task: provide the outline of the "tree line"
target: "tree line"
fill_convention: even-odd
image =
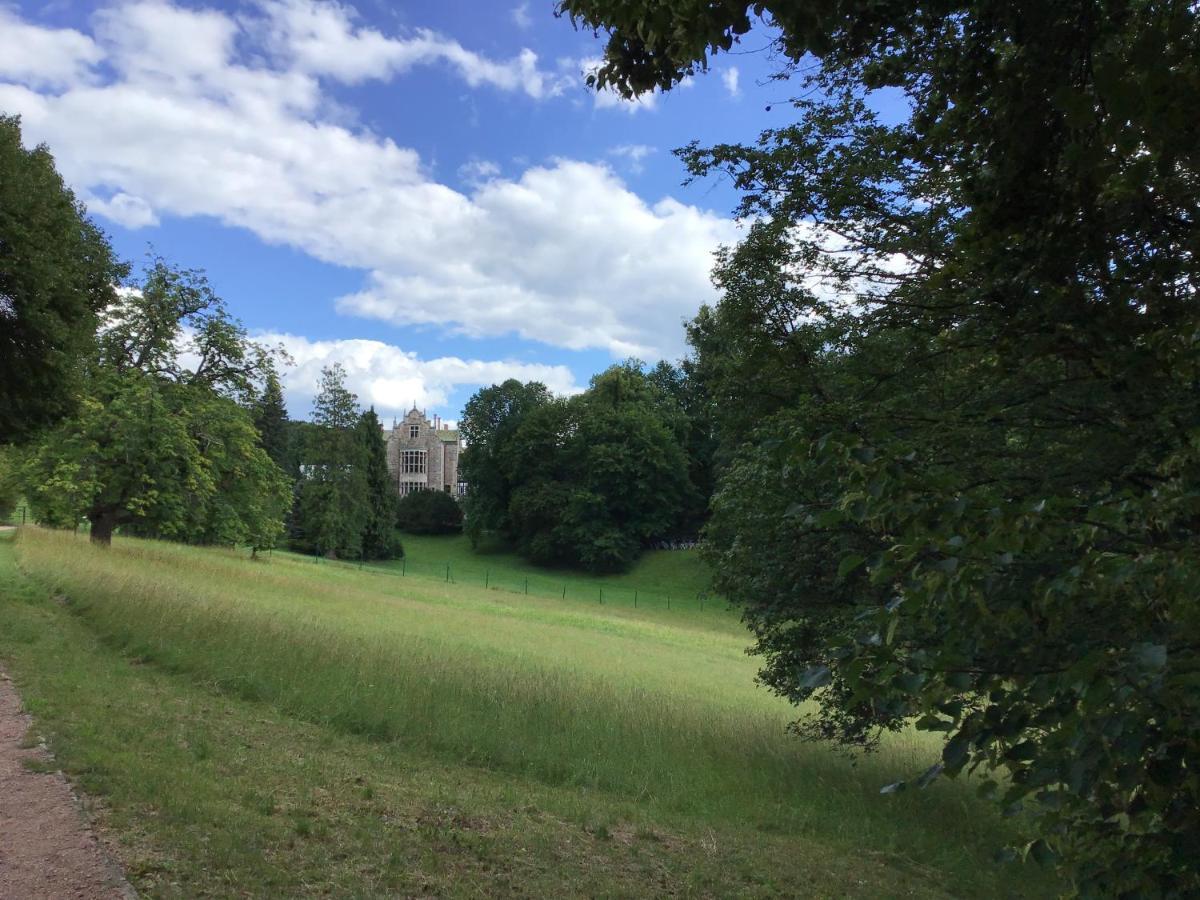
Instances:
[[[107,545],[115,532],[199,543],[272,548],[284,540],[296,550],[354,559],[398,556],[396,490],[389,479],[383,430],[373,409],[361,411],[339,365],[324,369],[312,422],[289,422],[277,373],[287,354],[252,341],[200,271],[182,269],[153,256],[135,277],[60,178],[47,148],[24,149],[18,119],[0,116],[0,386],[0,507],[24,495],[36,521],[56,528],[87,523],[92,541]]]

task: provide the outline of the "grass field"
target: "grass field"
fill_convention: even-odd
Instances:
[[[251,562],[242,554],[120,539],[105,553],[70,535],[25,528],[13,553],[10,539],[0,543],[0,650],[63,767],[102,803],[100,817],[140,891],[159,896],[275,896],[281,894],[619,896],[671,893],[689,896],[1042,896],[1054,891],[1037,869],[990,862],[1008,828],[964,784],[936,783],[930,789],[883,797],[879,786],[925,768],[938,752],[925,738],[898,736],[878,755],[857,764],[784,734],[792,710],[752,682],[756,664],[743,653],[748,638],[729,613],[593,604],[330,565],[278,554],[269,562]]]
[[[473,550],[465,535],[431,536],[402,534],[405,560],[374,564],[378,568],[393,572],[411,573],[467,586],[486,586],[509,592],[593,603],[649,609],[710,611],[721,612],[726,606],[719,598],[710,595],[710,577],[695,550],[646,551],[628,572],[608,575],[593,575],[569,569],[537,566],[496,544],[484,544]]]

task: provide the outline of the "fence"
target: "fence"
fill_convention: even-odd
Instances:
[[[318,554],[311,557],[313,563],[363,571],[386,577],[416,577],[458,585],[468,585],[512,594],[640,609],[658,609],[676,612],[723,612],[728,608],[722,598],[705,591],[674,594],[631,586],[572,577],[564,578],[550,574],[528,573],[504,568],[448,562],[413,561],[406,558],[388,563],[330,560]]]
[[[24,505],[15,506],[6,516],[0,516],[0,525],[9,526],[21,526],[32,522],[28,508]]]

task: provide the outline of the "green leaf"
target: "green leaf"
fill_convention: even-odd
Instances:
[[[837,580],[842,580],[865,562],[865,557],[859,554],[849,554],[841,558],[837,572]]]

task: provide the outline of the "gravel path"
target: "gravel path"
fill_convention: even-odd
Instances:
[[[85,824],[70,787],[61,773],[43,774],[30,771],[25,765],[26,760],[48,760],[46,752],[40,748],[23,749],[21,744],[31,721],[21,710],[20,702],[10,678],[0,670],[0,900],[127,900],[135,895],[113,865],[108,861],[94,834]]]

